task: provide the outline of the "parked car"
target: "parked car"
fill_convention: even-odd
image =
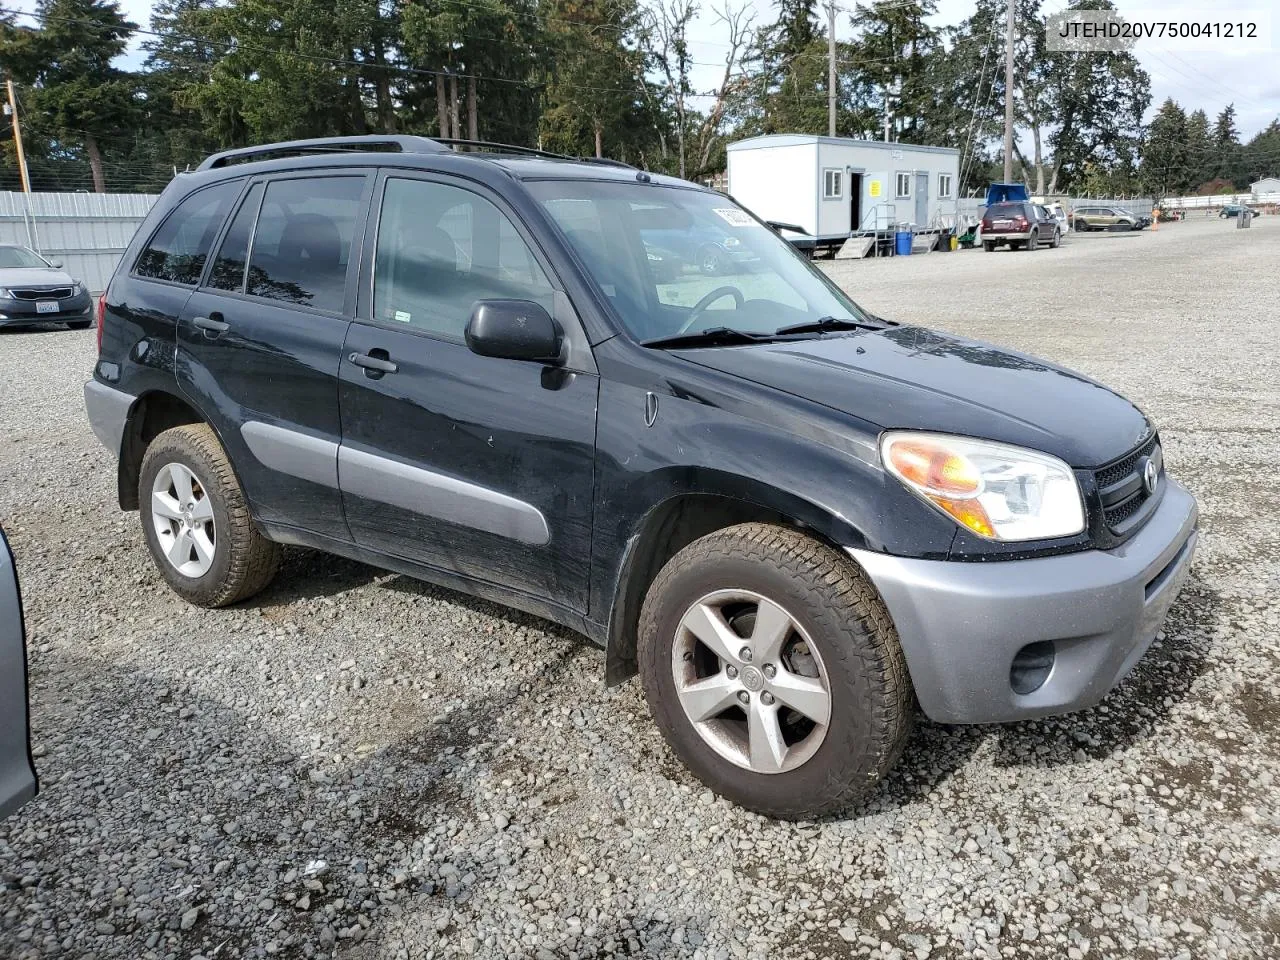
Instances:
[[[647,211],[642,208],[636,211],[637,219],[646,225],[639,231],[642,241],[649,250],[659,256],[665,256],[670,263],[685,262],[706,276],[718,276],[730,273],[755,261],[755,252],[742,244],[741,239],[731,233],[731,228],[723,224],[700,224],[682,229],[671,227],[652,214],[644,221]]]
[[[79,329],[88,327],[93,321],[93,301],[85,285],[62,270],[60,262],[47,260],[26,247],[0,243],[0,327],[50,321],[64,323],[71,328]]]
[[[1119,207],[1094,205],[1075,207],[1070,215],[1073,229],[1080,232],[1099,230],[1138,230],[1150,225],[1150,218],[1141,218],[1129,211]]]
[[[36,774],[30,751],[25,636],[21,599],[14,559],[4,532],[0,528],[0,818],[7,817],[35,795],[37,788]]]
[[[987,207],[984,213],[981,226],[981,236],[984,249],[991,253],[999,246],[1007,245],[1014,249],[1036,250],[1040,244],[1046,244],[1054,248],[1060,247],[1062,231],[1054,215],[1042,205],[1029,202],[1000,202]]]
[[[1197,537],[1196,501],[1166,474],[1157,430],[1133,404],[1089,379],[1019,353],[868,315],[773,231],[722,194],[624,166],[508,153],[460,153],[417,137],[363,137],[252,148],[215,155],[168,185],[125,252],[100,307],[100,355],[84,393],[90,424],[115,459],[120,508],[139,511],[143,535],[161,577],[188,602],[214,608],[252,597],[276,576],[282,543],[325,550],[498,601],[578,630],[605,647],[605,678],[613,684],[639,672],[654,719],[675,752],[715,792],[771,816],[807,817],[847,807],[886,774],[905,745],[915,704],[940,723],[998,722],[1056,714],[1098,703],[1145,652],[1187,574]],[[692,305],[671,303],[649,270],[642,232],[658,216],[673,231],[727,230],[757,259],[749,277],[712,286]]]
[[[1252,212],[1250,208],[1245,205],[1239,204],[1231,204],[1222,208],[1219,213],[1219,218],[1238,218],[1244,211],[1249,210]]]
[[[1070,229],[1070,223],[1068,215],[1065,208],[1061,202],[1052,202],[1044,205],[1045,209],[1050,213],[1057,223],[1061,234],[1066,234]]]

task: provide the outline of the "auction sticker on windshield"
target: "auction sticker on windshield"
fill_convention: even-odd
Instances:
[[[732,226],[741,227],[746,227],[759,226],[758,222],[745,212],[735,208],[714,208],[715,213]]]

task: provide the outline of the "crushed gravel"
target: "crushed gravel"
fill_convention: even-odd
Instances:
[[[16,551],[27,604],[35,745],[43,795],[0,826],[0,956],[8,960],[284,957],[403,958],[450,957],[868,957],[1223,958],[1280,956],[1276,677],[1280,659],[1280,488],[1273,479],[1280,453],[1279,218],[1261,217],[1248,232],[1218,221],[1165,224],[1157,234],[1072,236],[1060,251],[936,254],[825,267],[874,312],[1011,345],[1073,366],[1127,393],[1161,426],[1170,470],[1201,498],[1204,536],[1192,578],[1158,642],[1125,684],[1095,711],[999,728],[919,725],[900,766],[864,809],[818,824],[773,823],[717,800],[678,765],[648,721],[637,683],[605,691],[602,652],[568,632],[521,614],[343,560],[292,550],[275,584],[248,604],[215,613],[181,605],[152,568],[135,515],[116,511],[114,466],[87,429],[79,389],[92,364],[94,331],[0,332],[0,519]]]

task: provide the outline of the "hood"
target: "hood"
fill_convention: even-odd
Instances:
[[[849,414],[884,429],[917,429],[1001,441],[1049,453],[1078,468],[1108,463],[1135,448],[1152,430],[1146,418],[1129,400],[1078,374],[1026,355],[917,327],[894,327],[882,331],[756,345],[678,351],[686,360],[789,393]]]
[[[16,268],[0,268],[0,288],[31,286],[70,286],[74,281],[70,275],[63,270],[52,268],[40,267]]]

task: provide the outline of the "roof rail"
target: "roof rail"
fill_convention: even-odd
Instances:
[[[636,169],[633,165],[613,159],[589,157],[580,157],[552,152],[528,147],[488,141],[453,138],[431,138],[437,143],[454,147],[479,147],[496,152],[506,152],[539,157]]]
[[[439,153],[445,150],[441,143],[425,137],[400,135],[366,135],[298,140],[223,151],[207,157],[197,169],[202,171],[267,157],[353,151],[378,151],[414,153]]]

